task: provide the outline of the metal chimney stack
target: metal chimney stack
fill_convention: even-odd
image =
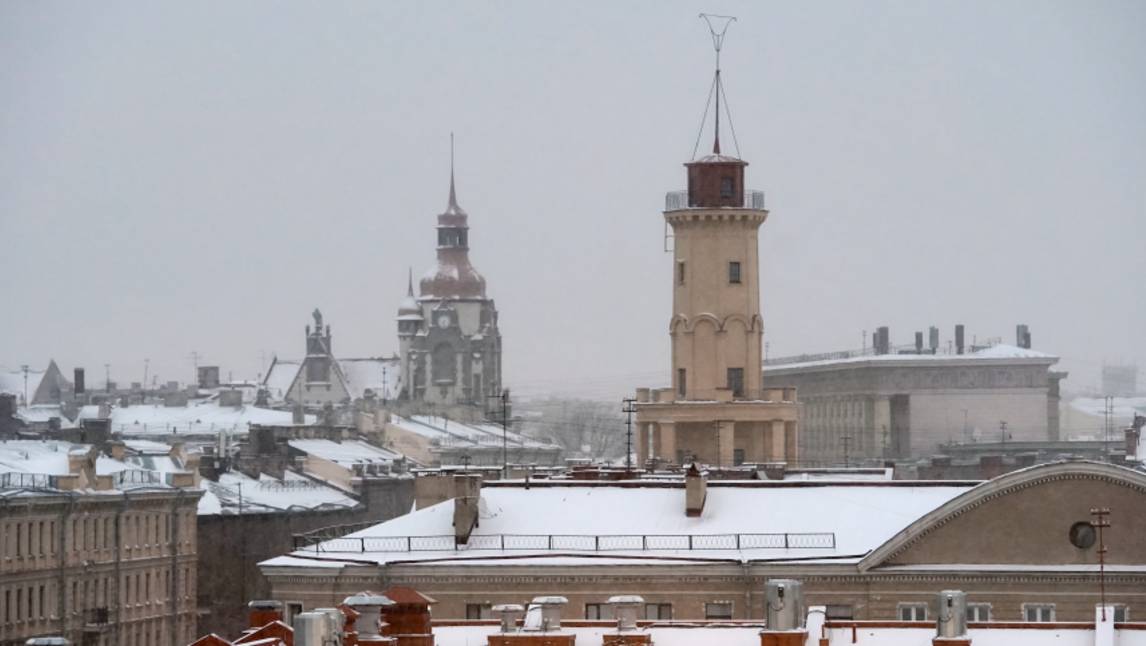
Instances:
[[[1031,345],[1031,337],[1028,324],[1020,324],[1016,326],[1016,345],[1021,348],[1030,349]]]
[[[936,354],[938,352],[939,342],[939,329],[932,325],[929,329],[929,347],[932,354]]]
[[[789,579],[772,579],[765,582],[766,620],[766,631],[787,631],[803,629],[805,625],[805,613],[802,586],[800,581]]]
[[[614,615],[617,621],[617,631],[620,632],[636,631],[639,610],[644,607],[644,598],[637,595],[621,595],[608,598],[608,603],[614,608]]]
[[[500,629],[503,634],[515,632],[517,620],[521,618],[525,613],[524,606],[517,604],[500,604],[492,607],[491,611],[500,620]]]
[[[957,324],[955,327],[955,338],[956,354],[960,355],[964,354],[964,349],[965,345],[964,340],[964,324]]]
[[[292,623],[294,644],[298,646],[329,646],[336,635],[332,629],[330,616],[324,612],[304,612],[295,616]]]
[[[946,590],[940,592],[937,597],[937,638],[961,638],[966,636],[967,630],[967,606],[966,593],[958,590]]]
[[[916,354],[923,354],[923,335],[922,331],[915,331],[915,348]]]

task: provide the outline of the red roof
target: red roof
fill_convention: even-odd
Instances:
[[[392,586],[382,594],[398,604],[415,605],[427,605],[436,603],[436,600],[421,593],[409,587],[403,586]]]

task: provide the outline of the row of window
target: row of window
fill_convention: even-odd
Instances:
[[[52,556],[56,554],[57,535],[57,524],[55,520],[30,520],[8,522],[0,536],[0,554],[10,557]],[[154,546],[170,543],[172,531],[170,515],[166,513],[134,513],[123,516],[123,543],[127,546]],[[115,516],[108,515],[90,517],[84,516],[69,520],[70,551],[113,549],[115,545]]]
[[[1055,622],[1055,603],[1022,603],[1021,612],[1024,622]],[[901,621],[924,621],[928,619],[929,605],[925,603],[900,603],[898,607],[897,615]],[[967,608],[967,621],[972,622],[987,622],[992,620],[992,606],[988,603],[968,603]],[[1128,609],[1126,605],[1119,604],[1114,606],[1114,622],[1127,622]]]
[[[1023,620],[1027,622],[1055,622],[1055,604],[1023,603],[1021,609]],[[929,607],[928,603],[898,603],[897,616],[900,621],[928,621]],[[709,620],[731,620],[733,616],[733,601],[713,601],[704,604],[704,619]],[[672,620],[672,603],[646,603],[643,619],[651,621]],[[584,607],[584,618],[588,620],[614,620],[612,608],[608,603],[586,603]],[[969,622],[988,622],[992,620],[992,606],[988,603],[968,603],[967,608],[967,618]],[[490,603],[468,603],[466,607],[466,620],[480,620],[493,619]],[[826,608],[827,619],[844,620],[855,619],[853,606],[828,604]],[[1129,614],[1127,605],[1114,605],[1114,622],[1127,622]]]
[[[50,618],[55,604],[48,604],[55,594],[54,586],[47,584],[34,584],[3,590],[3,601],[0,605],[0,624]],[[127,606],[154,602],[163,604],[169,597],[170,571],[165,566],[153,572],[147,571],[123,575],[122,583],[123,603]],[[94,610],[104,610],[113,606],[112,576],[100,576],[81,580],[73,579],[65,590],[71,595],[65,599],[72,614],[88,613]],[[191,594],[191,566],[183,566],[181,591],[183,599],[189,599]]]
[[[728,284],[741,284],[741,263],[738,261],[729,261],[728,266]],[[686,261],[677,261],[677,284],[682,286],[686,284]]]

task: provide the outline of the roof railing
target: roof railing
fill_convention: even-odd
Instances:
[[[665,211],[673,211],[697,208],[714,208],[712,207],[702,207],[690,202],[689,195],[689,191],[685,190],[667,192],[665,198]],[[741,208],[762,210],[765,209],[765,191],[745,189]],[[727,207],[715,207],[718,208],[729,208]]]
[[[673,535],[574,535],[510,534],[471,535],[466,546],[457,546],[455,535],[364,537],[344,537],[318,541],[308,546],[306,541],[320,537],[308,535],[295,535],[295,549],[312,549],[316,553],[418,552],[493,550],[562,551],[593,552],[622,551],[705,551],[763,549],[834,549],[836,544],[834,532],[820,533],[681,534]]]

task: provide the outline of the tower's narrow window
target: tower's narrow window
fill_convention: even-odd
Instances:
[[[686,266],[685,261],[681,261],[677,263],[677,285],[685,285]]]
[[[734,178],[726,176],[721,179],[720,197],[725,198],[730,198],[734,196]]]
[[[686,369],[682,368],[678,368],[678,381],[677,388],[679,396],[684,397],[686,393]]]
[[[729,283],[733,284],[737,284],[741,283],[741,263],[737,261],[731,261],[729,264]]]
[[[727,368],[727,387],[731,390],[734,397],[744,397],[744,372],[743,368]]]

